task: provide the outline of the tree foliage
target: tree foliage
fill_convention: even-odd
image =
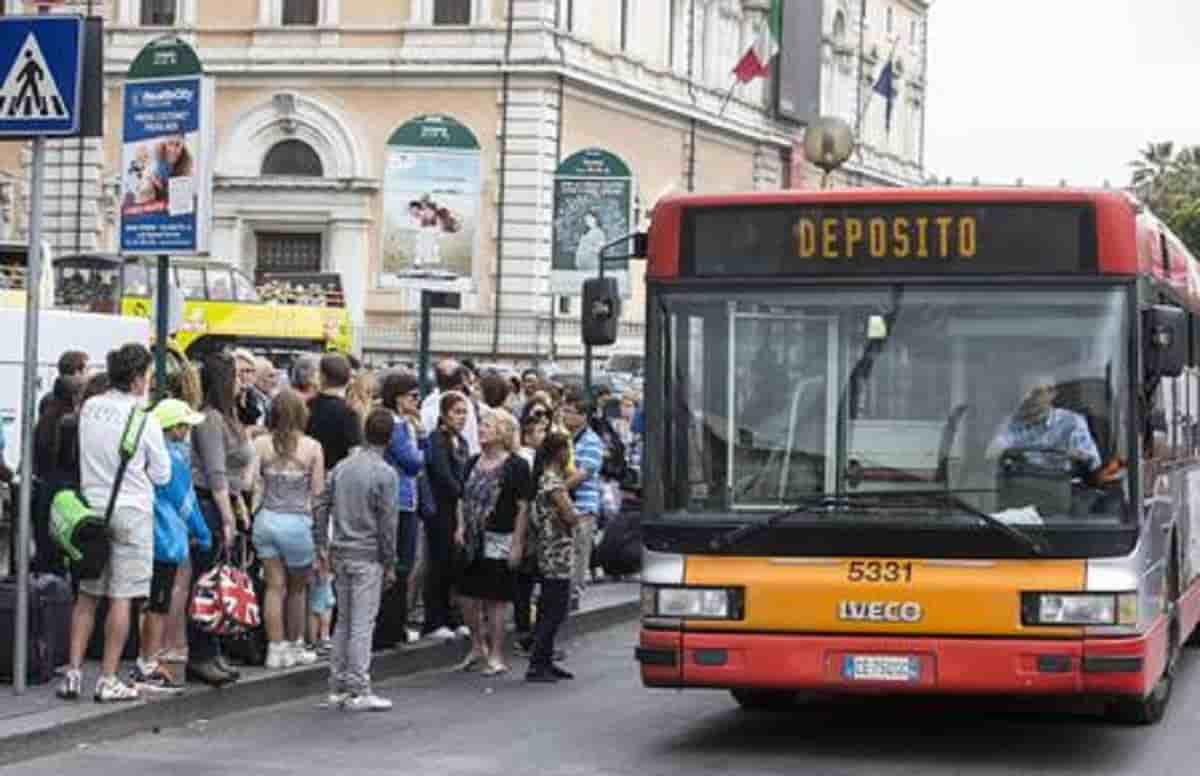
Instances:
[[[1130,164],[1132,169],[1131,186],[1136,195],[1196,254],[1200,256],[1200,146],[1178,146],[1170,141],[1149,143]]]

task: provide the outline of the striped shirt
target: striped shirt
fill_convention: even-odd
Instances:
[[[586,426],[575,438],[574,447],[574,465],[586,471],[588,475],[576,488],[573,495],[576,509],[580,514],[599,515],[601,510],[601,483],[599,475],[603,461],[605,449],[600,437]]]

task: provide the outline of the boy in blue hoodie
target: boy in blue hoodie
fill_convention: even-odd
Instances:
[[[189,439],[192,427],[204,422],[204,415],[194,411],[184,402],[176,399],[168,399],[159,403],[153,411],[163,430],[171,465],[171,476],[167,484],[157,487],[154,508],[154,561],[150,596],[146,603],[142,624],[139,657],[132,671],[132,681],[145,692],[177,692],[183,685],[156,659],[163,647],[164,625],[170,610],[178,567],[189,557],[189,540],[206,549],[211,546],[211,535],[197,504],[192,481]]]

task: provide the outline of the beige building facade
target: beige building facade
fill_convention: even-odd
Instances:
[[[820,177],[794,153],[803,128],[773,118],[771,80],[737,86],[722,112],[734,65],[764,22],[769,0],[107,0],[91,6],[106,17],[106,138],[51,143],[46,229],[58,252],[115,249],[120,180],[120,110],[123,76],[142,45],[160,34],[177,33],[195,46],[216,86],[212,256],[247,271],[337,271],[342,278],[361,351],[383,355],[412,352],[420,284],[461,291],[462,309],[437,314],[434,347],[520,360],[552,353],[567,360],[578,355],[578,300],[555,285],[556,169],[576,152],[599,150],[621,161],[629,171],[629,226],[643,228],[656,200],[670,192],[754,190],[814,186]],[[846,185],[913,185],[922,179],[927,2],[923,0],[824,0],[821,112],[846,118],[865,142],[838,178]],[[21,143],[0,143],[0,236],[22,236],[29,150]],[[624,348],[637,349],[644,304],[641,267],[630,267]],[[867,95],[889,56],[898,64],[891,130],[884,131],[884,98]],[[20,12],[36,4],[7,0],[5,12]],[[89,3],[73,0],[63,10],[85,11]]]

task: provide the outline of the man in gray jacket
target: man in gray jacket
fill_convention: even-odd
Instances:
[[[327,563],[332,553],[337,602],[339,609],[332,649],[329,706],[355,711],[384,711],[392,708],[392,701],[373,695],[370,680],[372,638],[382,592],[395,583],[398,475],[382,456],[391,439],[395,421],[391,411],[380,408],[369,413],[365,431],[366,443],[333,469],[315,512],[314,528],[316,548]],[[332,519],[332,542],[328,527]]]

